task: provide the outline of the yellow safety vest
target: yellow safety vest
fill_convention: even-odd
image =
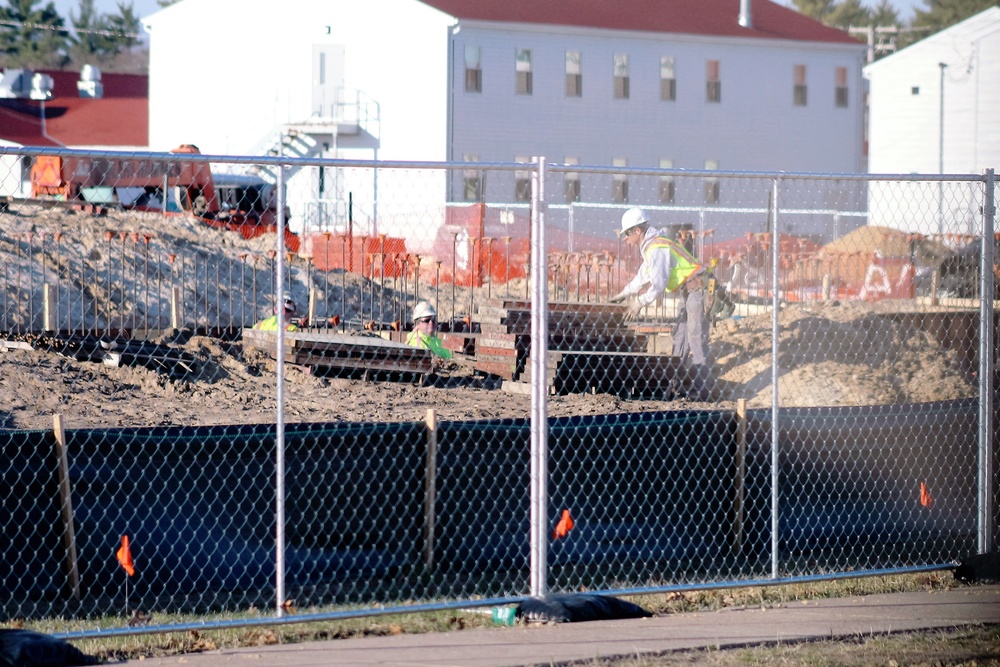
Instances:
[[[436,336],[429,336],[419,331],[413,330],[408,334],[406,343],[410,346],[429,350],[435,355],[444,359],[450,359],[454,356],[451,351],[444,347],[442,341]]]
[[[253,328],[258,330],[273,331],[277,331],[278,327],[278,318],[276,314],[255,324]],[[298,327],[289,321],[286,326],[286,331],[297,331]]]
[[[665,236],[657,235],[650,239],[649,243],[643,247],[643,253],[645,260],[649,262],[650,254],[653,250],[668,249],[673,256],[670,273],[665,291],[672,292],[676,290],[681,286],[697,272],[702,269],[702,264],[685,248],[675,241]]]

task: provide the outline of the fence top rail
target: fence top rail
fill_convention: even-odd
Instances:
[[[473,162],[364,160],[278,156],[220,155],[214,154],[76,149],[32,146],[0,146],[0,156],[53,156],[82,158],[148,160],[182,160],[186,162],[282,166],[310,166],[383,169],[431,169],[448,170],[469,169],[499,171],[521,171],[532,168],[533,163],[511,162]],[[862,173],[713,170],[673,169],[548,163],[546,169],[554,173],[595,174],[615,174],[620,175],[734,179],[745,178],[777,180],[837,180],[860,181],[938,182],[951,181],[986,182],[986,174],[884,174]]]

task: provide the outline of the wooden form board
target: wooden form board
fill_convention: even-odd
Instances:
[[[374,335],[332,334],[322,334],[310,332],[286,332],[285,337],[285,349],[284,360],[289,363],[332,370],[354,370],[428,374],[433,371],[433,356],[431,351],[412,347]],[[275,357],[276,351],[277,332],[243,329],[244,344],[266,352]]]

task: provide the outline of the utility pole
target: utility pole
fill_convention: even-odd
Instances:
[[[944,175],[944,125],[945,95],[944,96],[945,69],[949,66],[943,62],[939,62],[940,73],[939,118],[939,173]],[[939,230],[939,234],[944,235],[943,196],[944,183],[940,180],[939,185],[939,200],[938,204]]]
[[[847,30],[851,35],[863,35],[868,46],[867,59],[868,64],[874,62],[876,55],[886,55],[894,53],[898,48],[896,36],[902,33],[919,32],[925,32],[930,28],[901,28],[895,25],[883,26],[849,26]]]

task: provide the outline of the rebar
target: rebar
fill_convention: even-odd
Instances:
[[[442,263],[440,260],[435,260],[436,269],[435,282],[435,307],[436,311],[440,313],[440,271]]]
[[[452,272],[452,303],[451,314],[453,321],[457,315],[456,304],[457,265],[457,242],[458,234],[453,232]]]
[[[487,245],[486,258],[486,273],[485,278],[487,290],[487,298],[491,298],[492,270],[493,263],[492,246],[493,240],[490,236],[484,239]]]
[[[120,323],[115,337],[121,337],[127,324],[126,315],[128,308],[127,284],[125,254],[125,247],[127,239],[127,232],[119,232],[119,238],[121,242],[120,253],[120,271],[121,277],[120,300]]]
[[[414,271],[414,303],[419,302],[419,283],[420,261],[421,260],[420,255],[416,254],[414,256],[415,260]]]
[[[509,290],[510,274],[510,250],[511,236],[504,236],[505,246],[505,295],[509,296],[510,294]]]
[[[33,256],[33,233],[29,231],[25,235],[27,242],[28,276],[28,296],[27,300],[28,308],[28,318],[26,324],[26,332],[32,331],[34,320],[34,301],[33,297],[35,293],[33,276],[34,272],[31,267],[34,265]]]
[[[258,317],[258,278],[257,267],[256,265],[259,258],[257,255],[251,255],[251,259],[253,271],[252,282],[253,300],[252,304],[253,308],[253,320],[255,324]]]
[[[111,247],[111,241],[114,236],[114,231],[106,231],[105,234],[107,245],[105,257],[106,279],[106,291],[105,296],[106,308],[105,331],[105,336],[110,336],[111,308],[111,269],[110,265]]]
[[[144,331],[147,338],[149,331],[149,312],[150,294],[149,271],[149,244],[152,236],[148,234],[143,234],[142,238],[144,243],[143,249],[144,263],[144,278],[145,306],[143,310]]]
[[[380,262],[379,270],[380,276],[380,290],[379,313],[379,321],[384,321],[385,317],[385,265],[386,261],[385,244],[386,234],[379,234],[378,236],[380,243],[380,252],[379,250]],[[373,320],[375,320],[373,315]]]
[[[471,319],[474,313],[474,297],[475,289],[479,282],[479,267],[476,261],[476,253],[477,237],[470,236],[471,249],[470,256],[470,270],[469,309],[468,314],[471,332]]]
[[[57,279],[54,286],[55,304],[55,318],[57,330],[60,329],[59,324],[61,321],[61,296],[62,268],[61,264],[57,264]],[[62,258],[60,245],[62,233],[57,231],[53,235],[53,240],[55,247],[54,252],[56,258]],[[68,267],[66,272],[67,280],[71,280],[71,258],[67,261]],[[70,308],[70,315],[67,319],[67,329],[71,329],[71,306]]]
[[[346,331],[346,321],[347,317],[346,308],[346,279],[348,268],[346,253],[347,238],[346,234],[342,236],[342,280],[341,303],[341,332]]]

